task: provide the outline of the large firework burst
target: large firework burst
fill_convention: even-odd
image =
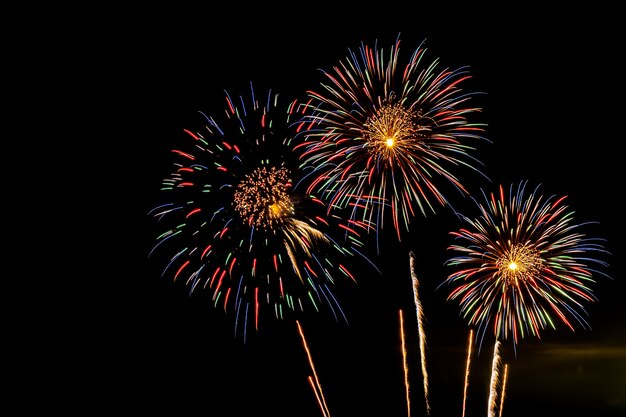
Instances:
[[[309,91],[310,111],[307,117],[309,125],[303,132],[303,160],[311,170],[309,190],[316,190],[331,207],[350,207],[352,218],[383,228],[387,211],[400,240],[402,230],[408,230],[412,218],[420,211],[423,215],[435,211],[435,206],[449,205],[444,189],[451,185],[463,194],[468,193],[454,170],[462,166],[478,173],[480,164],[471,154],[484,131],[484,125],[468,120],[481,109],[467,104],[474,93],[464,93],[459,87],[471,77],[467,69],[438,69],[440,61],[425,58],[426,48],[421,43],[404,62],[400,53],[400,37],[389,51],[362,44],[357,52],[349,51],[349,56],[330,71],[323,71],[324,80],[317,91]]]
[[[508,196],[501,185],[498,194],[483,195],[484,202],[475,201],[481,215],[475,219],[461,216],[467,226],[452,233],[456,242],[448,248],[455,254],[446,261],[447,265],[456,269],[443,283],[455,286],[447,298],[458,300],[463,317],[473,326],[478,326],[481,340],[488,328],[492,328],[497,341],[512,339],[514,347],[522,337],[530,335],[540,338],[540,332],[548,327],[555,329],[557,321],[563,323],[573,331],[576,322],[584,328],[589,328],[585,303],[597,301],[590,286],[595,283],[595,274],[607,275],[600,269],[608,265],[596,255],[606,254],[602,239],[587,237],[581,230],[586,223],[574,223],[574,213],[564,203],[565,197],[544,197],[539,192],[539,185],[529,194],[526,181],[518,183],[517,190],[512,184]]]
[[[244,337],[250,324],[257,330],[264,311],[278,318],[310,308],[318,311],[325,304],[336,317],[345,317],[330,288],[339,279],[356,280],[350,268],[362,244],[359,240],[359,225],[353,222],[348,226],[329,216],[323,203],[312,194],[298,194],[293,184],[298,168],[291,143],[296,127],[292,124],[299,108],[297,101],[281,104],[278,95],[270,92],[259,100],[251,84],[250,98],[233,98],[227,92],[225,118],[221,121],[203,114],[204,126],[197,131],[186,130],[184,148],[172,150],[175,158],[173,172],[162,181],[162,192],[167,201],[151,211],[163,229],[151,252],[170,250],[169,260],[163,272],[171,274],[176,281],[183,281],[193,291],[199,288],[208,291],[214,304],[234,313],[236,330],[242,325]],[[334,231],[348,239],[337,240],[331,237]]]

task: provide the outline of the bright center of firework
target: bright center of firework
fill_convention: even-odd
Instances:
[[[268,229],[272,228],[294,213],[294,206],[288,192],[291,187],[288,171],[284,168],[266,167],[256,169],[243,180],[238,186],[234,196],[234,206],[244,221],[252,226]]]
[[[532,247],[525,245],[512,245],[509,250],[503,253],[496,263],[498,269],[499,277],[505,286],[514,285],[519,285],[520,281],[525,281],[532,280],[540,276],[543,263],[538,250]]]
[[[363,127],[362,134],[363,138],[367,141],[370,152],[387,157],[391,156],[397,146],[400,145],[405,141],[413,139],[417,137],[418,128],[413,121],[415,117],[414,113],[403,106],[399,104],[385,104],[367,119]]]
[[[282,211],[280,205],[277,203],[273,203],[275,204],[270,205],[270,209],[273,215],[276,216],[280,216],[280,215]]]

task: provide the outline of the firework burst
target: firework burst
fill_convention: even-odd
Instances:
[[[359,224],[352,222],[349,226],[328,215],[324,203],[313,195],[297,193],[293,184],[299,168],[290,142],[297,128],[292,122],[300,107],[295,100],[284,104],[270,90],[266,96],[257,98],[251,84],[249,97],[234,98],[226,92],[226,110],[221,121],[203,114],[203,127],[197,131],[185,130],[183,148],[173,150],[174,164],[172,172],[162,183],[162,192],[167,202],[150,211],[162,228],[152,252],[170,250],[163,274],[172,274],[174,281],[184,281],[191,291],[201,288],[210,294],[213,304],[233,313],[235,318],[235,331],[242,325],[244,337],[249,326],[258,331],[263,312],[280,319],[308,308],[319,311],[322,305],[327,306],[337,318],[346,319],[330,288],[338,279],[356,280],[350,266],[360,254]],[[330,236],[336,229],[349,237],[340,241]]]
[[[457,243],[448,247],[455,255],[447,260],[447,265],[456,269],[443,283],[454,286],[447,300],[459,300],[462,316],[473,326],[478,326],[481,340],[488,328],[492,328],[497,340],[512,339],[514,347],[520,339],[530,335],[538,337],[546,327],[555,328],[558,321],[574,331],[575,321],[584,328],[590,328],[586,319],[585,303],[597,301],[590,286],[595,283],[594,274],[607,275],[598,269],[608,265],[593,254],[606,254],[602,240],[588,237],[580,231],[586,224],[574,222],[574,214],[564,203],[565,197],[545,197],[538,193],[539,187],[527,194],[527,182],[520,182],[516,190],[512,184],[508,197],[501,185],[498,194],[484,195],[484,202],[476,201],[481,216],[473,219],[461,215],[467,227],[451,233]]]
[[[338,207],[350,209],[350,217],[371,225],[373,230],[383,229],[385,218],[389,216],[399,240],[402,230],[408,231],[411,219],[419,212],[425,215],[440,206],[449,204],[443,188],[450,185],[467,195],[465,187],[453,171],[462,167],[478,172],[481,164],[471,155],[484,130],[484,125],[468,120],[481,110],[468,104],[473,94],[463,92],[460,87],[471,77],[467,68],[439,69],[439,60],[427,60],[425,47],[421,44],[403,62],[398,38],[389,51],[362,44],[357,53],[349,50],[349,56],[332,70],[323,72],[324,80],[317,91],[309,91],[308,127],[303,130],[303,160],[310,170],[309,192],[315,190],[333,208]]]

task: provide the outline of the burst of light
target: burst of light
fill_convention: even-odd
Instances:
[[[149,212],[157,219],[161,232],[150,255],[158,252],[165,260],[163,275],[170,274],[176,282],[183,281],[192,292],[201,289],[207,291],[213,305],[234,316],[236,333],[240,328],[244,337],[249,327],[258,330],[263,317],[282,319],[288,316],[298,316],[306,310],[319,311],[325,306],[336,319],[347,320],[331,289],[340,282],[357,281],[351,268],[364,259],[366,265],[375,266],[365,256],[360,236],[366,226],[358,222],[348,222],[329,214],[324,202],[315,195],[296,189],[293,182],[299,178],[299,160],[294,151],[292,142],[297,130],[294,121],[299,119],[302,108],[296,100],[283,102],[269,90],[266,96],[257,97],[252,85],[248,96],[233,97],[227,92],[225,118],[219,119],[203,114],[203,123],[198,130],[185,129],[179,149],[172,151],[174,162],[170,175],[162,181],[162,199],[166,201]]]
[[[256,169],[237,185],[237,190],[234,194],[234,206],[241,217],[251,226],[266,229],[271,229],[288,220],[294,213],[294,205],[289,193],[291,186],[287,169],[283,167],[279,168],[273,167],[261,167]]]
[[[296,145],[305,149],[301,158],[311,178],[307,187],[328,202],[329,209],[348,209],[352,218],[366,223],[377,231],[384,228],[385,221],[391,221],[399,239],[403,230],[407,232],[416,215],[436,212],[436,207],[450,204],[446,197],[448,189],[468,193],[461,180],[473,171],[484,177],[478,168],[482,165],[472,154],[483,140],[484,124],[471,120],[482,110],[469,104],[475,93],[461,90],[471,77],[467,68],[439,69],[439,59],[425,59],[426,48],[421,44],[407,56],[401,55],[399,37],[389,51],[363,43],[357,52],[349,51],[349,56],[330,71],[323,71],[324,80],[317,89],[308,92],[310,99],[308,112],[303,119],[303,143]]]
[[[512,339],[514,345],[529,334],[540,338],[540,332],[549,327],[554,329],[559,321],[574,331],[575,322],[587,329],[585,302],[597,301],[591,287],[595,282],[595,275],[607,275],[596,266],[608,266],[599,255],[606,254],[602,240],[584,235],[581,229],[591,223],[575,223],[573,213],[564,203],[565,197],[543,197],[537,190],[528,194],[525,182],[520,182],[516,191],[512,185],[508,196],[501,185],[498,194],[484,195],[484,201],[475,200],[481,216],[474,218],[461,216],[467,226],[451,233],[456,242],[448,248],[455,254],[445,263],[455,269],[443,283],[454,286],[447,299],[460,302],[462,316],[473,326],[479,326],[481,341],[487,328],[492,328],[496,338],[502,340]]]

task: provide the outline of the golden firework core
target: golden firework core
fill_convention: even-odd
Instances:
[[[294,208],[293,203],[288,193],[291,187],[291,183],[287,169],[272,167],[259,167],[245,177],[238,186],[234,196],[234,207],[245,222],[257,227],[269,229],[274,227],[288,217],[293,216]]]
[[[274,203],[270,205],[270,209],[273,215],[276,216],[280,216],[280,215],[282,211],[279,204],[278,203]]]
[[[540,253],[537,249],[528,245],[518,244],[513,244],[500,258],[496,263],[498,270],[498,276],[503,282],[505,286],[513,285],[517,285],[521,282],[533,279],[540,275],[543,263]]]
[[[402,105],[397,104],[385,104],[376,110],[374,114],[367,119],[363,127],[362,134],[364,139],[368,142],[368,146],[371,152],[376,153],[380,153],[385,156],[389,156],[397,146],[401,145],[403,141],[415,139],[419,129],[414,122],[415,116],[413,112]]]

